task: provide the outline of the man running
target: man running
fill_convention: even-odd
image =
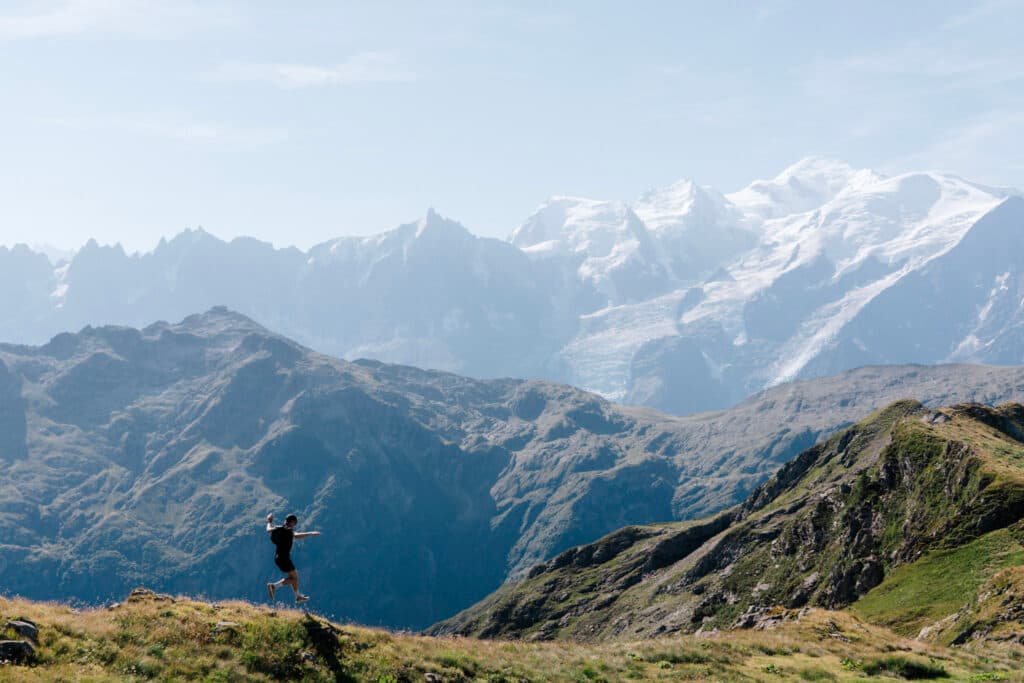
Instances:
[[[286,518],[285,524],[277,527],[273,527],[273,514],[268,514],[266,519],[267,523],[266,529],[276,547],[274,562],[287,577],[276,582],[267,584],[267,589],[270,599],[274,602],[276,589],[285,585],[290,585],[295,593],[295,604],[301,604],[307,602],[309,597],[300,593],[297,570],[291,560],[290,555],[293,539],[300,539],[312,536],[320,536],[320,531],[304,532],[295,532],[294,529],[297,524],[297,516],[290,513]]]

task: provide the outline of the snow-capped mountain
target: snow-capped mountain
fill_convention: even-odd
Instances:
[[[728,200],[745,215],[762,221],[810,211],[823,205],[843,192],[871,184],[881,179],[879,175],[868,169],[857,170],[845,163],[818,157],[808,157],[787,168],[772,180],[758,180],[743,189],[728,195]]]
[[[702,287],[702,301],[680,317],[681,333],[708,323],[719,325],[737,350],[748,343],[772,345],[774,360],[751,369],[755,383],[770,385],[798,377],[806,364],[831,343],[835,336],[871,299],[932,259],[954,247],[975,222],[1005,199],[955,177],[924,173],[885,178],[855,172],[850,183],[814,210],[768,220],[763,224],[761,243],[728,266],[730,279]],[[712,354],[736,358],[732,350],[727,354]]]
[[[640,218],[625,203],[596,201],[569,197],[556,197],[543,204],[523,225],[513,232],[510,242],[535,260],[564,266],[565,274],[575,274],[580,285],[591,294],[583,305],[585,310],[591,306],[601,307],[645,300],[670,287],[674,281],[654,239]]]
[[[647,262],[669,264],[672,277],[667,287],[652,289],[644,301],[607,301],[604,307],[583,313],[575,335],[561,350],[571,381],[617,400],[653,405],[679,412],[727,405],[760,388],[815,372],[814,358],[831,351],[845,326],[880,294],[956,246],[978,220],[1006,200],[1008,194],[944,174],[914,173],[889,178],[825,159],[810,158],[791,166],[772,180],[753,182],[748,188],[725,196],[687,181],[647,193],[631,206],[655,248]],[[591,254],[575,219],[554,224],[549,216],[544,234],[575,237],[575,260],[585,262]],[[946,340],[946,352],[920,356],[900,355],[900,362],[987,359],[964,354],[961,340]],[[841,359],[854,355],[839,353],[828,369],[834,371],[856,366]],[[514,242],[537,222],[532,217],[513,237]],[[599,254],[609,251],[607,243],[602,243]]]
[[[503,240],[476,237],[464,227],[429,210],[424,218],[383,234],[365,238],[343,238],[313,247],[297,281],[302,313],[308,326],[302,339],[316,348],[327,349],[351,359],[362,357],[485,376],[518,376],[535,373],[554,357],[557,347],[545,340],[545,328],[557,329],[548,293],[553,285],[535,269],[523,252]]]
[[[651,231],[679,284],[694,284],[711,275],[714,269],[757,243],[757,223],[738,210],[736,206],[713,188],[701,187],[689,180],[682,180],[664,189],[648,191],[633,204],[633,209]]]
[[[336,239],[308,250],[278,249],[247,237],[226,243],[202,231],[187,231],[144,255],[90,242],[68,262],[55,263],[26,247],[0,248],[0,339],[37,344],[64,330],[111,322],[139,326],[224,304],[317,349],[347,358],[368,357],[485,377],[513,375],[567,381],[614,399],[679,412],[724,407],[761,388],[795,378],[834,372],[866,363],[1024,362],[1024,253],[1018,248],[1024,226],[1024,201],[1016,193],[937,173],[911,173],[890,177],[818,157],[802,160],[776,176],[727,195],[685,179],[627,202],[564,197],[548,199],[505,241],[475,236],[464,227],[431,211],[421,220],[372,237]]]

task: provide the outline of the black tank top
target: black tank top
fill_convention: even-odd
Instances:
[[[276,553],[279,555],[289,555],[292,547],[294,535],[294,531],[283,525],[273,528],[271,535],[271,539],[276,547]]]

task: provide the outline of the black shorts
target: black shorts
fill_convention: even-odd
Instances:
[[[290,555],[275,555],[274,562],[283,573],[288,573],[296,569],[290,558]]]

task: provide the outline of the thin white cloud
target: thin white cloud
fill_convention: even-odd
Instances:
[[[657,67],[657,71],[663,76],[671,78],[685,75],[689,75],[692,73],[692,69],[686,64],[665,64]]]
[[[773,19],[778,16],[786,14],[792,11],[794,4],[792,0],[766,0],[757,4],[756,15],[758,20],[766,20]]]
[[[193,120],[175,115],[161,114],[157,115],[90,117],[49,117],[44,121],[59,127],[72,130],[93,132],[126,133],[163,138],[181,142],[230,144],[248,146],[256,146],[280,142],[288,139],[288,131],[280,128],[240,126],[228,126]]]
[[[215,2],[198,2],[194,0],[52,0],[48,2],[33,3],[20,11],[8,11],[0,15],[0,40],[24,40],[49,37],[70,36],[96,33],[148,38],[166,38],[189,33],[194,30],[228,25],[234,21],[233,15]]]
[[[1024,128],[1024,111],[1012,110],[1001,110],[987,113],[945,130],[940,131],[929,145],[913,153],[887,162],[883,169],[893,171],[922,168],[955,172],[980,181],[999,184],[1008,182],[1024,187],[1024,178],[1014,171],[1019,168],[1008,160],[1020,158],[1024,153],[1024,140],[1018,132]]]
[[[838,59],[820,59],[802,70],[803,84],[810,90],[818,93],[833,91],[845,94],[851,85],[857,84],[878,89],[888,89],[891,84],[882,79],[903,79],[905,86],[928,91],[955,89],[959,87],[972,88],[1009,82],[1024,77],[1024,67],[1017,54],[996,54],[983,56],[960,54],[953,50],[916,44],[909,44],[895,49],[850,56]]]
[[[319,86],[406,82],[416,81],[416,73],[402,62],[396,53],[384,52],[361,52],[336,65],[318,65],[294,63],[247,62],[230,62],[221,65],[206,75],[207,80],[227,82],[266,82],[282,88],[302,88]]]
[[[999,13],[1007,9],[1020,7],[1019,0],[987,0],[976,4],[967,9],[957,13],[946,19],[940,27],[944,30],[957,29]]]
[[[924,115],[934,118],[927,108],[952,97],[968,102],[987,103],[993,109],[1017,109],[1021,100],[1016,83],[1024,81],[1024,61],[1016,49],[1012,53],[995,50],[987,54],[974,51],[970,53],[918,43],[912,43],[895,48],[839,58],[821,59],[796,70],[794,77],[809,98],[844,108],[854,101],[860,109],[860,126],[875,129]]]
[[[1016,57],[1004,55],[980,57],[958,54],[947,49],[929,48],[918,46],[909,46],[895,51],[852,57],[843,61],[840,67],[849,73],[868,77],[879,76],[904,77],[926,79],[940,79],[953,84],[973,85],[998,83],[1020,78],[1024,70]]]

